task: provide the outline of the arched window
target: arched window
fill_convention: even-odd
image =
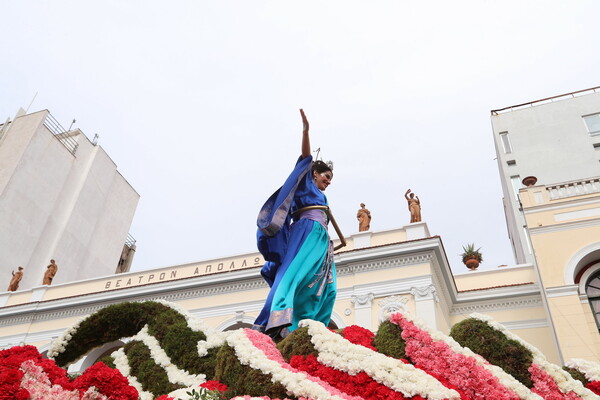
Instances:
[[[600,270],[598,270],[589,279],[586,284],[586,292],[588,299],[590,305],[597,325],[600,331]]]

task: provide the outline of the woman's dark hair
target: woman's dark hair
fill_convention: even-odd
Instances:
[[[316,160],[318,161],[314,161],[312,167],[312,171],[314,171],[318,173],[321,173],[329,171],[333,173],[332,167],[326,163],[321,160]]]

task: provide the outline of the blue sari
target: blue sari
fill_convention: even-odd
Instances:
[[[332,255],[333,251],[326,225],[328,221],[324,218],[314,218],[304,213],[292,223],[291,215],[304,207],[316,205],[327,205],[327,198],[316,186],[312,178],[312,156],[304,158],[300,157],[294,169],[281,188],[270,197],[260,211],[257,222],[258,227],[257,238],[258,247],[266,262],[261,270],[261,274],[271,288],[265,304],[254,324],[254,328],[277,336],[285,327],[290,331],[296,330],[301,319],[314,319],[328,326],[336,296],[336,273]]]

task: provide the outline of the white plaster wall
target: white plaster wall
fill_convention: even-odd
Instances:
[[[512,147],[512,154],[501,154],[504,160],[514,159],[517,165],[510,167],[504,163],[505,175],[519,175],[523,178],[532,175],[538,178],[537,184],[545,185],[599,176],[598,152],[593,148],[593,143],[600,142],[600,136],[591,137],[588,133],[582,116],[600,112],[600,92],[562,100],[505,113],[492,117],[495,140],[499,141],[499,132],[508,131]],[[497,148],[502,149],[501,143]]]
[[[519,204],[513,192],[511,176],[519,176],[521,180],[528,176],[536,176],[538,185],[546,185],[594,177],[600,175],[600,152],[594,149],[593,144],[600,143],[600,136],[589,136],[582,116],[600,112],[600,93],[592,93],[573,98],[569,98],[494,115],[491,118],[504,196],[505,211],[509,233],[513,244],[517,263],[533,262],[533,257],[523,230],[525,222],[519,210]],[[512,153],[505,154],[500,135],[501,132],[508,132]],[[510,166],[506,163],[513,159],[517,164]]]
[[[41,285],[44,272],[51,258],[56,259],[59,269],[53,283],[60,283],[106,275],[114,274],[138,201],[140,197],[117,171],[116,166],[101,147],[95,146],[81,133],[74,137],[80,145],[74,157],[42,124],[47,111],[17,118],[7,136],[0,144],[0,156],[13,150],[22,154],[20,158],[8,159],[0,165],[0,169],[4,174],[5,168],[13,166],[10,178],[0,177],[0,186],[3,178],[6,183],[0,197],[0,291],[6,290],[11,277],[10,271],[20,266],[26,268],[19,289],[28,289]]]

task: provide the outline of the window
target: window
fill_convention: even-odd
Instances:
[[[588,132],[591,135],[599,135],[600,133],[600,113],[596,113],[591,115],[583,116],[584,121],[586,125]]]
[[[514,160],[508,160],[507,163],[508,166],[512,166],[516,165],[516,161]]]
[[[516,199],[519,200],[519,190],[522,186],[522,182],[521,181],[520,176],[516,175],[518,176],[511,176],[511,181],[513,188],[514,194]]]
[[[512,153],[512,149],[510,141],[508,134],[508,132],[502,132],[499,134],[501,139],[505,155],[506,154]]]
[[[592,309],[592,313],[595,319],[597,325],[600,331],[600,271],[597,271],[589,280],[586,285],[586,292],[588,299],[590,305]]]

